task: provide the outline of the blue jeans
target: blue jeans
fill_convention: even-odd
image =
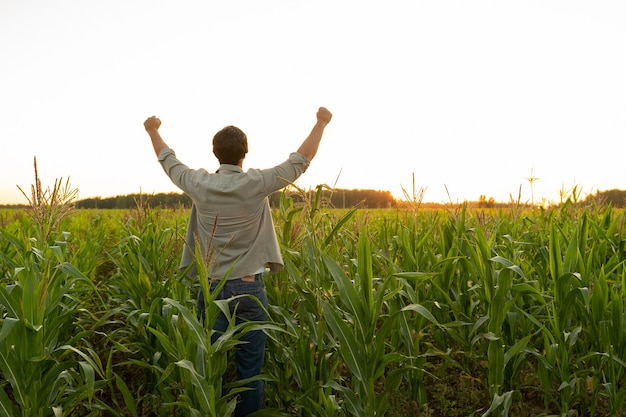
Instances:
[[[235,361],[238,379],[245,379],[261,374],[265,355],[266,335],[261,329],[245,333],[240,339],[243,343],[237,346],[235,350]],[[226,299],[236,296],[246,294],[255,296],[267,310],[268,305],[267,296],[264,285],[262,274],[256,274],[253,281],[243,281],[239,279],[227,280],[216,299]],[[251,389],[240,393],[234,417],[243,417],[262,408],[264,391],[264,381],[258,380],[245,385]],[[236,323],[247,321],[264,321],[269,320],[266,311],[260,306],[258,302],[250,297],[242,297],[232,301],[229,305],[231,313],[236,312]],[[211,342],[214,343],[228,327],[228,321],[221,312],[215,323]],[[197,305],[201,320],[205,320],[204,295],[201,289],[197,301]],[[214,291],[220,282],[210,282],[210,290]]]

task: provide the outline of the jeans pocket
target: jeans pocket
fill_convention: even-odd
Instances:
[[[265,310],[267,307],[267,296],[264,288],[260,287],[245,291],[233,290],[231,295],[239,297],[231,302],[236,314],[238,320],[251,321],[264,321],[269,319]]]

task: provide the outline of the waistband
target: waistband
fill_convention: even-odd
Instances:
[[[227,281],[236,281],[251,282],[260,281],[262,278],[262,273],[258,273],[254,275],[248,275],[243,277],[237,278],[228,278]],[[209,278],[209,282],[218,282],[225,278]]]

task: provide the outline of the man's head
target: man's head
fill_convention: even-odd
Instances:
[[[221,164],[227,164],[238,165],[248,151],[247,137],[243,131],[234,126],[226,126],[223,129],[216,133],[213,139],[213,152]]]

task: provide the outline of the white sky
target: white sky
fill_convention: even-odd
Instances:
[[[624,160],[626,133],[626,0],[498,1],[329,1],[262,0],[231,1],[67,0],[0,0],[0,142],[4,153],[0,166],[0,203],[26,203],[16,184],[28,191],[34,181],[33,156],[37,161],[44,188],[62,176],[79,190],[79,198],[176,191],[157,162],[142,122],[153,113],[163,120],[161,134],[185,164],[214,171],[218,165],[209,148],[213,134],[227,124],[237,125],[248,134],[250,151],[243,168],[274,166],[295,150],[311,129],[318,106],[326,106],[334,113],[315,161],[297,183],[307,189],[323,183],[334,187],[388,190],[398,197],[413,186],[426,188],[424,200],[439,202],[477,200],[481,194],[506,202],[522,188],[522,199],[559,201],[559,192],[577,187],[585,194],[615,188],[625,189]],[[538,178],[531,189],[528,177]]]

